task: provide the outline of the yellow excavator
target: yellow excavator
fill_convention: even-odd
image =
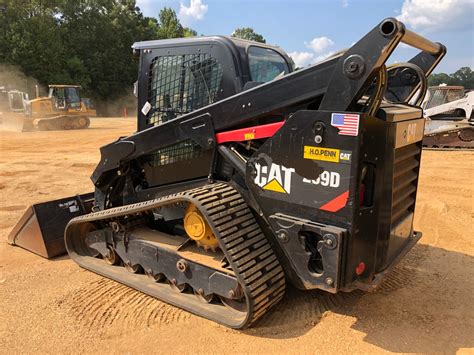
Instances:
[[[90,117],[96,117],[96,110],[93,108],[88,99],[81,98],[80,93],[81,86],[77,85],[49,85],[49,92],[47,97],[40,97],[26,102],[25,107],[25,115],[22,126],[20,123],[21,131],[42,130],[55,130],[84,129],[89,127],[90,123]]]

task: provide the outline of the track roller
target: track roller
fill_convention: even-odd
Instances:
[[[124,262],[124,266],[127,271],[133,274],[136,274],[141,272],[142,268],[137,264],[133,265],[129,260],[128,262]]]
[[[178,284],[176,279],[173,279],[169,281],[169,284],[172,290],[173,290],[180,293],[184,292],[187,288],[187,286],[185,283],[181,284]]]
[[[112,247],[109,246],[107,247],[108,253],[103,256],[104,261],[108,264],[111,265],[118,265],[120,262],[120,258]]]
[[[214,299],[214,294],[205,295],[204,292],[205,291],[201,288],[197,290],[193,290],[194,293],[198,299],[200,301],[204,303],[211,303]]]
[[[147,269],[149,270],[145,270],[145,274],[147,277],[155,282],[160,282],[164,280],[165,279],[163,274],[155,274],[152,269]]]

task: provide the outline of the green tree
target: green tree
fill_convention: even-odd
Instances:
[[[462,67],[455,72],[449,75],[445,73],[431,74],[428,78],[428,82],[430,86],[437,86],[441,84],[464,86],[465,89],[474,89],[474,73],[470,67]]]
[[[257,33],[253,30],[254,29],[249,27],[245,27],[243,28],[239,28],[235,29],[233,33],[230,35],[233,37],[254,41],[262,43],[266,43],[266,41],[263,36]]]
[[[55,15],[57,10],[52,1],[15,1],[9,0],[4,3],[0,12],[0,21],[3,25],[2,35],[0,39],[0,61],[18,66],[28,76],[34,77],[42,83],[53,82],[61,80],[67,75],[63,67],[65,60],[62,44],[60,29]]]
[[[458,85],[462,85],[463,86],[467,89],[474,89],[474,72],[468,67],[462,67],[459,69],[454,73],[450,75],[455,81]]]
[[[429,86],[437,86],[441,84],[453,85],[452,84],[452,79],[448,74],[444,73],[440,73],[436,74],[431,74],[428,78],[428,82]]]
[[[183,35],[185,36],[183,37],[196,37],[198,35],[196,31],[187,27],[185,27],[183,31],[184,31]]]
[[[138,61],[133,57],[131,47],[135,41],[170,38],[198,35],[194,30],[182,26],[173,10],[169,8],[162,8],[157,19],[144,16],[134,0],[83,0],[79,1],[61,0],[2,0],[0,4],[0,63],[15,65],[28,76],[36,78],[43,85],[54,83],[82,85],[86,95],[97,101],[104,102],[120,98],[131,91],[132,83],[136,80]]]
[[[157,34],[160,39],[184,37],[184,29],[179,20],[174,10],[170,8],[165,7],[160,11],[159,16],[159,26]]]
[[[103,1],[67,2],[61,10],[61,25],[63,40],[63,46],[71,58],[78,58],[71,63],[71,59],[65,64],[69,64],[69,70],[79,69],[79,73],[89,75],[71,75],[75,80],[82,79],[76,83],[82,84],[87,92],[91,92],[95,98],[102,100],[109,100],[124,94],[130,86],[136,76],[136,64],[133,60],[131,49],[131,44],[136,40],[152,38],[152,32],[147,30],[148,20],[144,18],[135,5],[135,1]]]

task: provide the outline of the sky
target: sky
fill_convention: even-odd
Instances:
[[[146,16],[158,17],[160,9],[166,6],[175,9],[181,22],[197,31],[199,35],[230,35],[237,27],[251,27],[258,33],[262,34],[269,44],[278,45],[291,55],[297,65],[303,67],[321,60],[338,50],[349,47],[386,17],[395,17],[405,23],[407,27],[434,41],[444,43],[449,52],[434,72],[452,73],[464,65],[474,68],[474,0],[291,0],[137,0],[137,4]],[[404,45],[392,55],[391,62],[407,61],[417,52]]]

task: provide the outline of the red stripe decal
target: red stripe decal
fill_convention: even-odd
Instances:
[[[349,190],[341,194],[332,200],[323,205],[320,209],[323,210],[331,212],[336,212],[346,206],[349,196]]]
[[[273,136],[283,125],[286,122],[284,121],[268,124],[256,126],[223,132],[217,133],[216,136],[217,143],[220,144],[227,142],[246,141],[250,140],[257,139],[267,138]]]

